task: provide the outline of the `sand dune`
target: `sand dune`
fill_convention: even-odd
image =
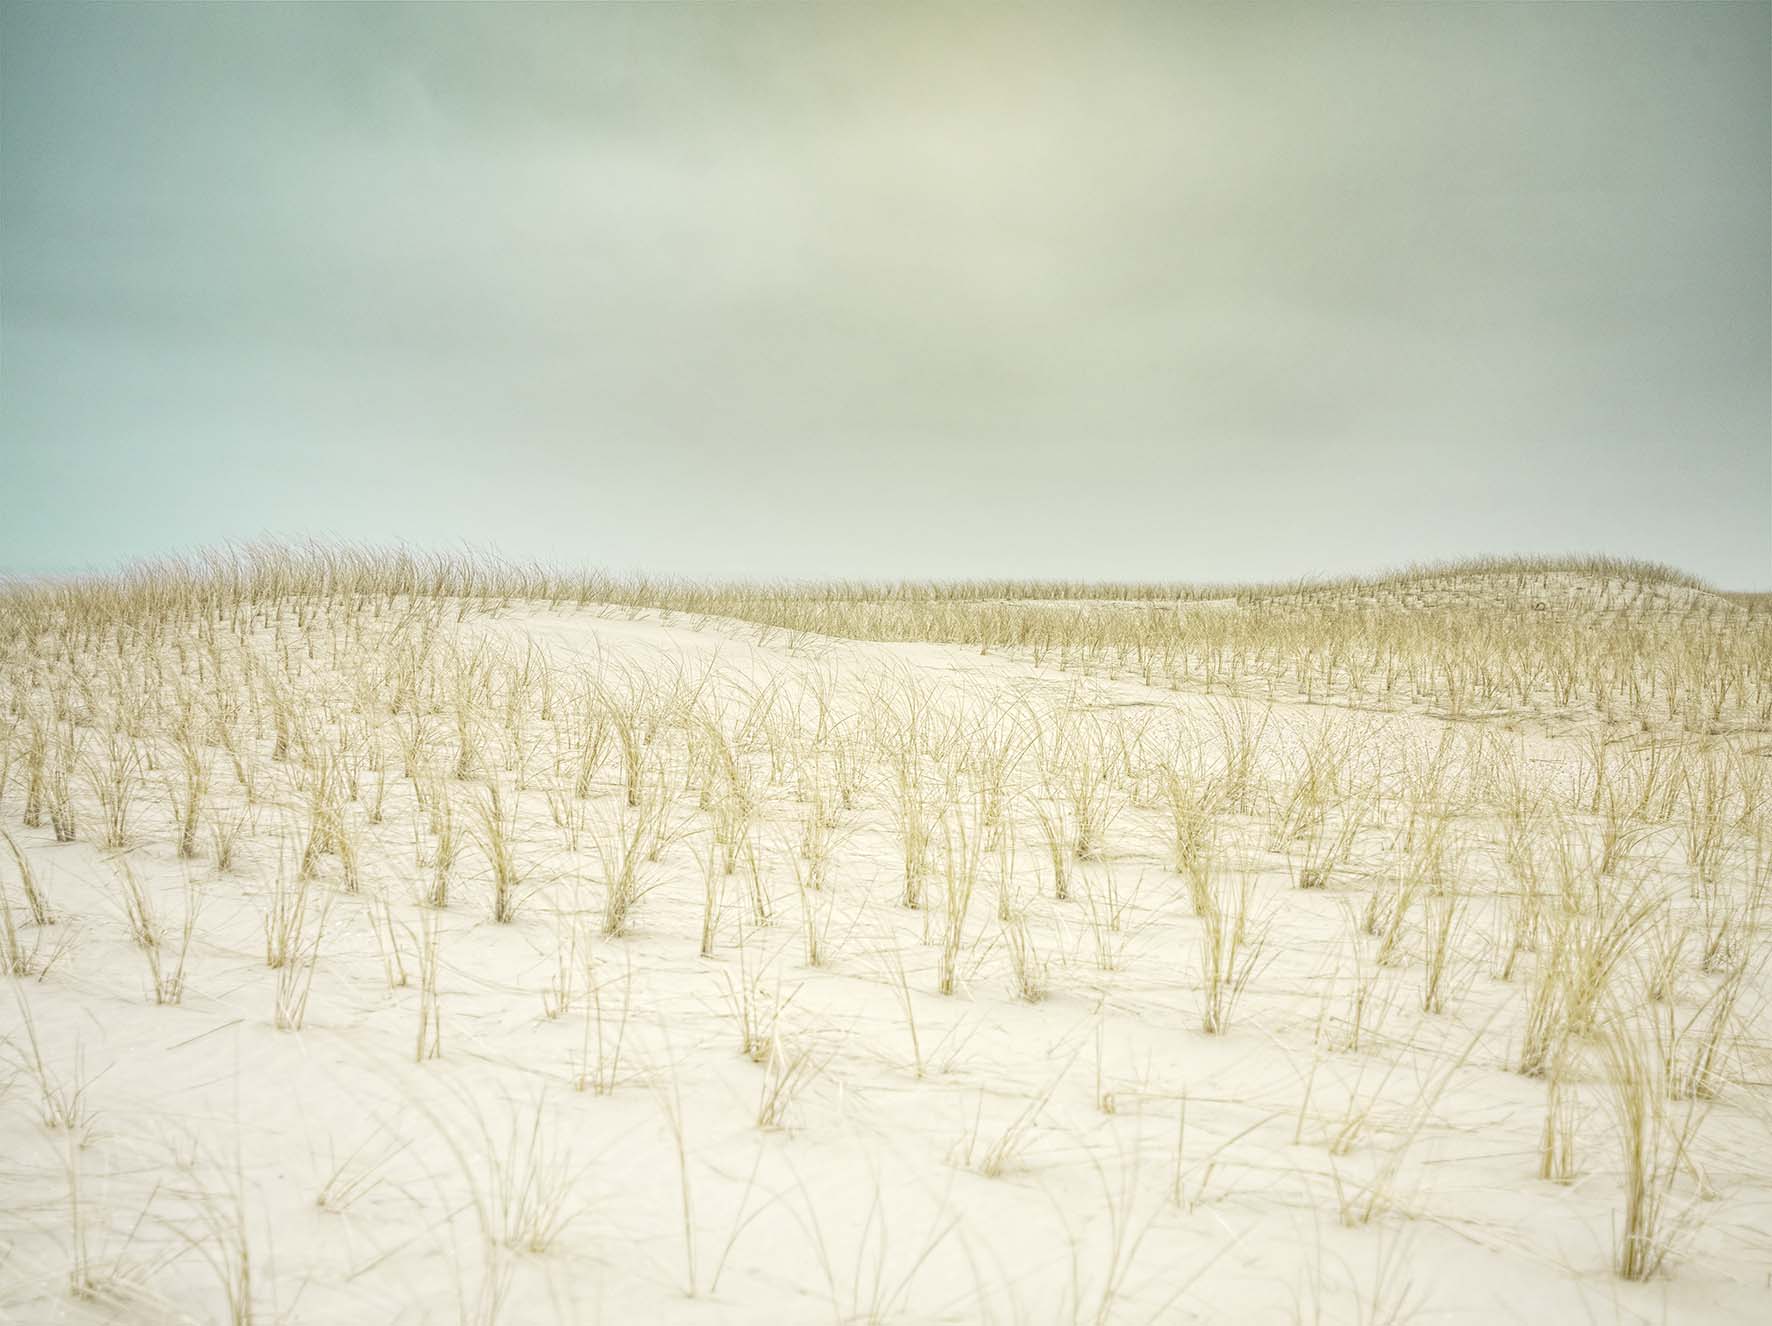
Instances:
[[[1029,643],[840,638],[739,604],[570,602],[563,594],[414,595],[291,574],[274,594],[213,577],[11,594],[0,606],[0,882],[6,901],[0,1313],[16,1321],[1044,1321],[1765,1320],[1768,1084],[1764,902],[1772,871],[1764,744],[1772,685],[1763,619],[1701,588],[1565,573],[1436,575],[1387,586],[1229,599],[1243,635],[1169,626],[1200,652],[1154,669],[1085,626]],[[1568,695],[1547,672],[1491,707],[1452,704],[1435,661],[1485,659],[1501,679],[1543,644],[1580,652]],[[1335,612],[1317,638],[1346,654],[1317,682],[1287,633]],[[1514,645],[1494,622],[1514,613],[1564,637]],[[1446,638],[1405,644],[1371,616],[1398,615]]]

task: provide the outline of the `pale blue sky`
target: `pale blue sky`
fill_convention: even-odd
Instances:
[[[0,571],[65,570],[265,534],[494,546],[509,554],[673,573],[1235,578],[1339,572],[1470,553],[1593,550],[1666,560],[1732,587],[1772,586],[1772,15],[1766,4],[1082,5],[3,5],[0,27]]]

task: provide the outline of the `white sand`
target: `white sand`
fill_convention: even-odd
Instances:
[[[766,793],[754,838],[773,921],[758,925],[741,868],[728,884],[714,957],[697,955],[710,818],[688,793],[627,937],[599,937],[603,868],[590,840],[621,811],[619,757],[605,755],[577,852],[548,814],[566,722],[521,718],[520,909],[513,924],[491,922],[486,854],[464,842],[447,911],[417,906],[428,833],[387,726],[388,780],[382,823],[366,822],[366,781],[350,811],[361,860],[361,890],[345,892],[338,858],[325,857],[310,901],[331,900],[303,1028],[276,1030],[263,921],[280,864],[292,878],[305,814],[262,726],[250,749],[265,801],[232,873],[175,857],[168,762],[142,776],[128,855],[175,949],[189,879],[201,905],[181,1004],[156,1006],[90,806],[74,844],[22,824],[19,780],[0,788],[0,820],[26,852],[58,919],[24,934],[48,967],[0,993],[7,1067],[0,1098],[0,1316],[16,1321],[225,1321],[244,1240],[252,1320],[306,1322],[1296,1321],[1761,1322],[1772,1318],[1764,963],[1756,966],[1731,1083],[1713,1103],[1671,1201],[1690,1221],[1662,1276],[1638,1285],[1612,1273],[1623,1181],[1608,1087],[1590,1046],[1577,1073],[1577,1177],[1567,1185],[1537,1178],[1547,1084],[1513,1071],[1532,958],[1509,983],[1496,979],[1487,942],[1501,919],[1499,828],[1462,790],[1483,739],[1518,747],[1539,783],[1576,805],[1579,724],[1534,724],[1531,733],[1280,700],[1264,740],[1262,799],[1219,823],[1230,875],[1247,868],[1272,931],[1227,1034],[1202,1033],[1200,925],[1175,867],[1154,769],[1179,746],[1213,766],[1224,698],[1090,680],[961,647],[790,640],[738,623],[533,607],[458,628],[521,666],[527,641],[553,665],[563,702],[579,667],[657,676],[718,671],[703,700],[738,730],[751,688],[781,682],[771,718],[738,738]],[[874,758],[813,907],[824,932],[825,965],[808,967],[793,869],[820,676],[850,732],[883,733],[902,678],[934,696],[933,714],[1002,715],[1032,735],[1071,697],[1148,764],[1113,772],[1107,846],[1057,902],[1032,817],[1018,798],[1011,899],[1049,976],[1046,999],[1018,1000],[997,903],[999,856],[987,853],[952,996],[937,994],[940,873],[925,911],[906,910],[886,766]],[[1414,917],[1397,965],[1377,969],[1354,922],[1391,858],[1403,810],[1387,801],[1326,890],[1295,889],[1286,852],[1270,850],[1271,793],[1320,722],[1348,728],[1373,786],[1425,761],[1449,731],[1458,892],[1470,897],[1447,1012],[1422,1011],[1423,941]],[[577,909],[600,987],[594,1004],[580,981],[561,1017],[544,1016],[544,996]],[[429,917],[438,930],[441,1057],[417,1063],[419,938]],[[51,1087],[82,1092],[78,1134],[47,1126],[17,999],[27,1000]],[[1633,855],[1648,885],[1687,895],[1679,838],[1670,827],[1647,835]],[[1358,942],[1376,979],[1361,1049],[1341,1049]],[[778,1028],[774,1067],[743,1055],[736,1008],[747,999]],[[796,1063],[807,1076],[775,1128],[756,1123],[771,1076]],[[607,1094],[574,1088],[599,1032],[622,1047]],[[688,727],[665,715],[655,749],[680,785]],[[545,1211],[546,1249],[501,1243],[526,1208]],[[426,738],[447,769],[455,720],[440,709]],[[1716,982],[1689,968],[1678,1007],[1689,1015]],[[216,754],[217,804],[240,800],[226,757]],[[489,702],[484,739],[501,765],[503,719]],[[83,1259],[92,1294],[69,1294],[69,1269]],[[406,980],[389,980],[388,919]],[[903,965],[917,1048],[893,975]],[[16,872],[0,857],[11,906],[20,911]],[[1012,786],[1038,785],[1030,753]],[[308,701],[326,683],[323,646]],[[346,687],[332,717],[352,721]]]

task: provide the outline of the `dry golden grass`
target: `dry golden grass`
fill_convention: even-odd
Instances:
[[[95,1162],[142,1174],[155,1072],[114,1110],[119,1135],[41,1172],[67,1192],[67,1227],[33,1236],[31,1256],[59,1270],[0,1285],[0,1311],[165,1300],[254,1321],[340,1250],[323,1240],[256,1262],[277,1188],[241,1151],[289,1144],[278,1097],[304,1078],[287,1045],[326,1064],[328,1091],[380,1093],[383,1126],[447,1134],[443,1147],[353,1148],[324,1109],[312,1125],[379,1172],[329,1166],[317,1206],[394,1229],[355,1269],[383,1293],[477,1320],[526,1319],[587,1224],[645,1261],[667,1237],[674,1292],[731,1292],[748,1313],[821,1280],[835,1317],[1015,1315],[1023,1278],[1088,1318],[1147,1320],[1218,1265],[1227,1221],[1261,1231],[1242,1250],[1266,1276],[1334,1272],[1286,1230],[1319,1219],[1349,1241],[1448,1228],[1509,1258],[1527,1293],[1587,1295],[1595,1270],[1702,1285],[1718,1319],[1752,1319],[1740,1229],[1769,1182],[1745,1157],[1765,1112],[1765,903],[1772,884],[1772,616],[1664,569],[1614,561],[1500,561],[1305,586],[687,585],[349,549],[265,547],[0,594],[0,950],[21,1016],[1,1032],[18,1068],[0,1122],[22,1146],[118,1087],[82,1076],[83,1028],[208,1017],[246,1038],[243,1056],[191,1086],[252,1093],[262,1135],[207,1100],[196,1143],[167,1143],[182,1215],[95,1193]],[[882,1214],[830,1215],[859,1191],[904,1210],[939,1177],[973,1214],[873,1243]],[[414,1238],[473,1217],[475,1255],[450,1260],[453,1304],[413,1288],[437,1269]],[[606,1127],[629,1148],[608,1161],[615,1191],[669,1189],[587,1216],[604,1180],[573,1143]],[[1398,1296],[1388,1268],[1350,1281],[1355,1320]],[[1564,1238],[1566,1266],[1507,1251],[1539,1221]],[[626,1312],[656,1312],[644,1274],[622,1265],[609,1280]],[[144,1260],[103,1232],[129,1213],[160,1233]],[[1453,1239],[1433,1246],[1453,1282],[1473,1269]],[[1140,1170],[1173,1171],[1169,1192],[1140,1197]],[[869,1288],[830,1249],[877,1261]],[[1051,1206],[1064,1235],[1036,1233],[1030,1213]],[[235,1160],[193,1180],[225,1137]],[[476,1073],[501,1086],[458,1109]],[[729,1141],[764,1134],[753,1163]]]

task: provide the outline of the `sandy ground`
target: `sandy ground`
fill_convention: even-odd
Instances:
[[[277,1029],[265,946],[275,880],[291,873],[299,815],[269,805],[229,873],[174,856],[165,771],[147,773],[129,858],[173,944],[189,898],[200,901],[181,1002],[160,1006],[125,918],[113,854],[22,825],[16,789],[0,798],[0,822],[23,848],[58,917],[32,934],[40,969],[0,993],[6,1064],[0,1096],[0,1315],[11,1321],[572,1322],[1126,1321],[1761,1322],[1772,1317],[1763,963],[1755,974],[1737,1080],[1712,1103],[1673,1202],[1688,1224],[1665,1273],[1639,1285],[1613,1275],[1623,1177],[1608,1088],[1590,1064],[1571,1087],[1578,1142],[1573,1182],[1537,1177],[1548,1087],[1511,1069],[1523,1019],[1524,982],[1498,980],[1489,946],[1503,907],[1490,833],[1472,812],[1458,882],[1469,900],[1446,1012],[1423,1011],[1420,938],[1380,967],[1354,921],[1390,860],[1395,825],[1364,831],[1328,889],[1301,890],[1259,807],[1221,819],[1222,855],[1271,929],[1228,1032],[1201,1031],[1201,926],[1171,858],[1168,811],[1128,773],[1099,859],[1077,863],[1068,900],[1058,901],[1033,829],[1018,818],[1013,859],[987,852],[952,995],[937,993],[939,908],[905,909],[895,820],[878,767],[842,823],[824,889],[802,896],[790,867],[805,799],[791,777],[769,785],[753,832],[763,904],[738,873],[726,886],[714,955],[699,955],[708,819],[688,794],[625,937],[596,933],[603,864],[589,842],[622,813],[614,760],[598,776],[577,851],[551,819],[541,771],[518,796],[520,908],[510,924],[490,919],[485,854],[469,841],[447,910],[418,906],[426,834],[411,784],[390,775],[382,821],[358,825],[361,884],[351,893],[328,861],[312,897],[326,912],[302,1028]],[[838,711],[859,723],[907,678],[957,714],[1072,704],[1121,726],[1189,734],[1210,758],[1223,698],[1096,681],[961,647],[782,640],[743,625],[640,613],[526,609],[462,627],[516,658],[532,646],[558,669],[692,676],[712,667],[731,703],[776,679],[792,683],[797,724],[811,726],[807,679],[826,677]],[[1272,706],[1268,761],[1296,758],[1320,723],[1346,725],[1379,768],[1399,769],[1474,726],[1283,701]],[[1575,785],[1581,765],[1572,738],[1508,733],[1547,785]],[[999,889],[1044,972],[1045,998],[1017,997]],[[425,935],[435,934],[440,1056],[417,1061]],[[1679,887],[1678,850],[1643,848],[1645,877]],[[75,1128],[45,1124],[44,1090],[78,1098]],[[1371,977],[1359,1048],[1345,1044],[1358,972]],[[824,940],[821,965],[807,963],[803,905]],[[548,1002],[564,951],[572,980],[561,1010]],[[745,1017],[763,1029],[761,1051],[745,1052]]]

